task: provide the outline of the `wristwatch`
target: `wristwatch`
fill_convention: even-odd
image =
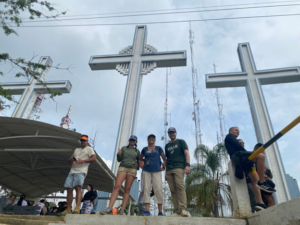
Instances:
[[[187,164],[185,165],[190,167],[190,163],[185,163]]]

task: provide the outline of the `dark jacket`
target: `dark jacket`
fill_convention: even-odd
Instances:
[[[237,140],[235,136],[233,134],[229,133],[230,134],[227,134],[224,141],[225,143],[225,147],[227,151],[230,156],[230,158],[231,158],[233,154],[239,151],[246,151]]]

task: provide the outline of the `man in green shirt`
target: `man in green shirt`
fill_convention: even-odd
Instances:
[[[175,127],[170,127],[168,130],[168,134],[171,140],[165,147],[165,154],[167,159],[166,176],[166,180],[169,185],[172,197],[174,208],[174,212],[173,216],[191,217],[187,209],[187,201],[186,194],[184,186],[184,174],[190,174],[190,157],[187,144],[184,140],[176,138],[177,133]]]

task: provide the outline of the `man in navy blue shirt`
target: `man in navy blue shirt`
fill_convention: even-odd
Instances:
[[[239,127],[232,127],[229,130],[229,134],[225,138],[225,146],[228,153],[232,161],[235,165],[240,166],[247,176],[250,177],[254,194],[258,203],[256,204],[255,209],[258,211],[267,208],[263,202],[261,196],[260,189],[270,193],[276,192],[276,190],[269,185],[265,180],[264,176],[265,158],[265,154],[260,154],[251,161],[247,158],[254,152],[250,151],[246,151],[242,145],[238,142],[237,138],[239,135]],[[251,173],[254,161],[257,166],[258,175]]]

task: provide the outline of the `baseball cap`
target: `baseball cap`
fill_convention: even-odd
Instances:
[[[88,135],[82,135],[80,140],[88,141]]]
[[[131,135],[129,139],[129,140],[133,140],[137,141],[137,136],[133,135]]]
[[[150,137],[154,137],[155,140],[156,138],[157,137],[153,134],[149,134],[147,138],[149,139]]]
[[[168,130],[168,134],[170,132],[176,132],[176,129],[174,127],[170,127]]]

